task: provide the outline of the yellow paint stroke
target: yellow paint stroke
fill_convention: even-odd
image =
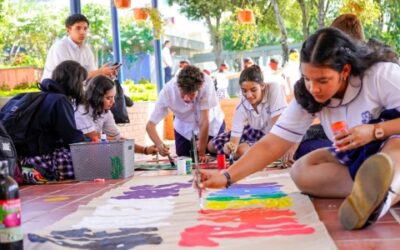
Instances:
[[[216,210],[233,209],[239,209],[252,207],[273,208],[287,208],[292,206],[293,205],[292,198],[288,197],[284,197],[280,198],[260,199],[246,199],[242,200],[238,199],[226,201],[213,201],[207,200],[205,208],[208,209]]]
[[[71,199],[68,197],[53,197],[45,199],[44,200],[44,201],[49,202],[63,201],[66,200]]]

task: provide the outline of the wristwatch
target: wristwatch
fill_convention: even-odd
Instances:
[[[380,123],[376,123],[378,124],[374,124],[374,135],[376,140],[380,140],[384,138],[385,135],[384,132],[383,128],[382,128]]]

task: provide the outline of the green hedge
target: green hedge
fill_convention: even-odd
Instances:
[[[144,80],[140,80],[136,85],[132,80],[126,80],[123,84],[128,88],[129,92],[127,95],[135,102],[144,101],[153,101],[157,100],[157,89],[156,85],[147,80],[143,79]]]

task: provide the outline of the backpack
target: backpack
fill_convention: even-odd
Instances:
[[[25,93],[19,94],[8,101],[5,105],[0,111],[0,120],[4,126],[6,130],[12,139],[15,146],[17,150],[20,154],[26,147],[27,140],[29,137],[30,124],[31,124],[33,118],[37,112],[48,93],[42,92],[33,92],[31,93]]]
[[[10,176],[14,176],[17,164],[17,153],[15,147],[11,138],[4,127],[0,121],[0,161],[8,161],[9,173]]]

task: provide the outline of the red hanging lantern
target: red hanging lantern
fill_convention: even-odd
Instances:
[[[114,4],[116,8],[121,9],[126,8],[130,8],[131,2],[131,0],[114,0]]]
[[[140,21],[146,21],[149,15],[145,8],[134,8],[133,10],[134,18],[135,20]]]
[[[245,24],[255,23],[254,22],[254,16],[253,11],[248,9],[243,9],[245,10],[240,10],[237,17],[239,22]]]

